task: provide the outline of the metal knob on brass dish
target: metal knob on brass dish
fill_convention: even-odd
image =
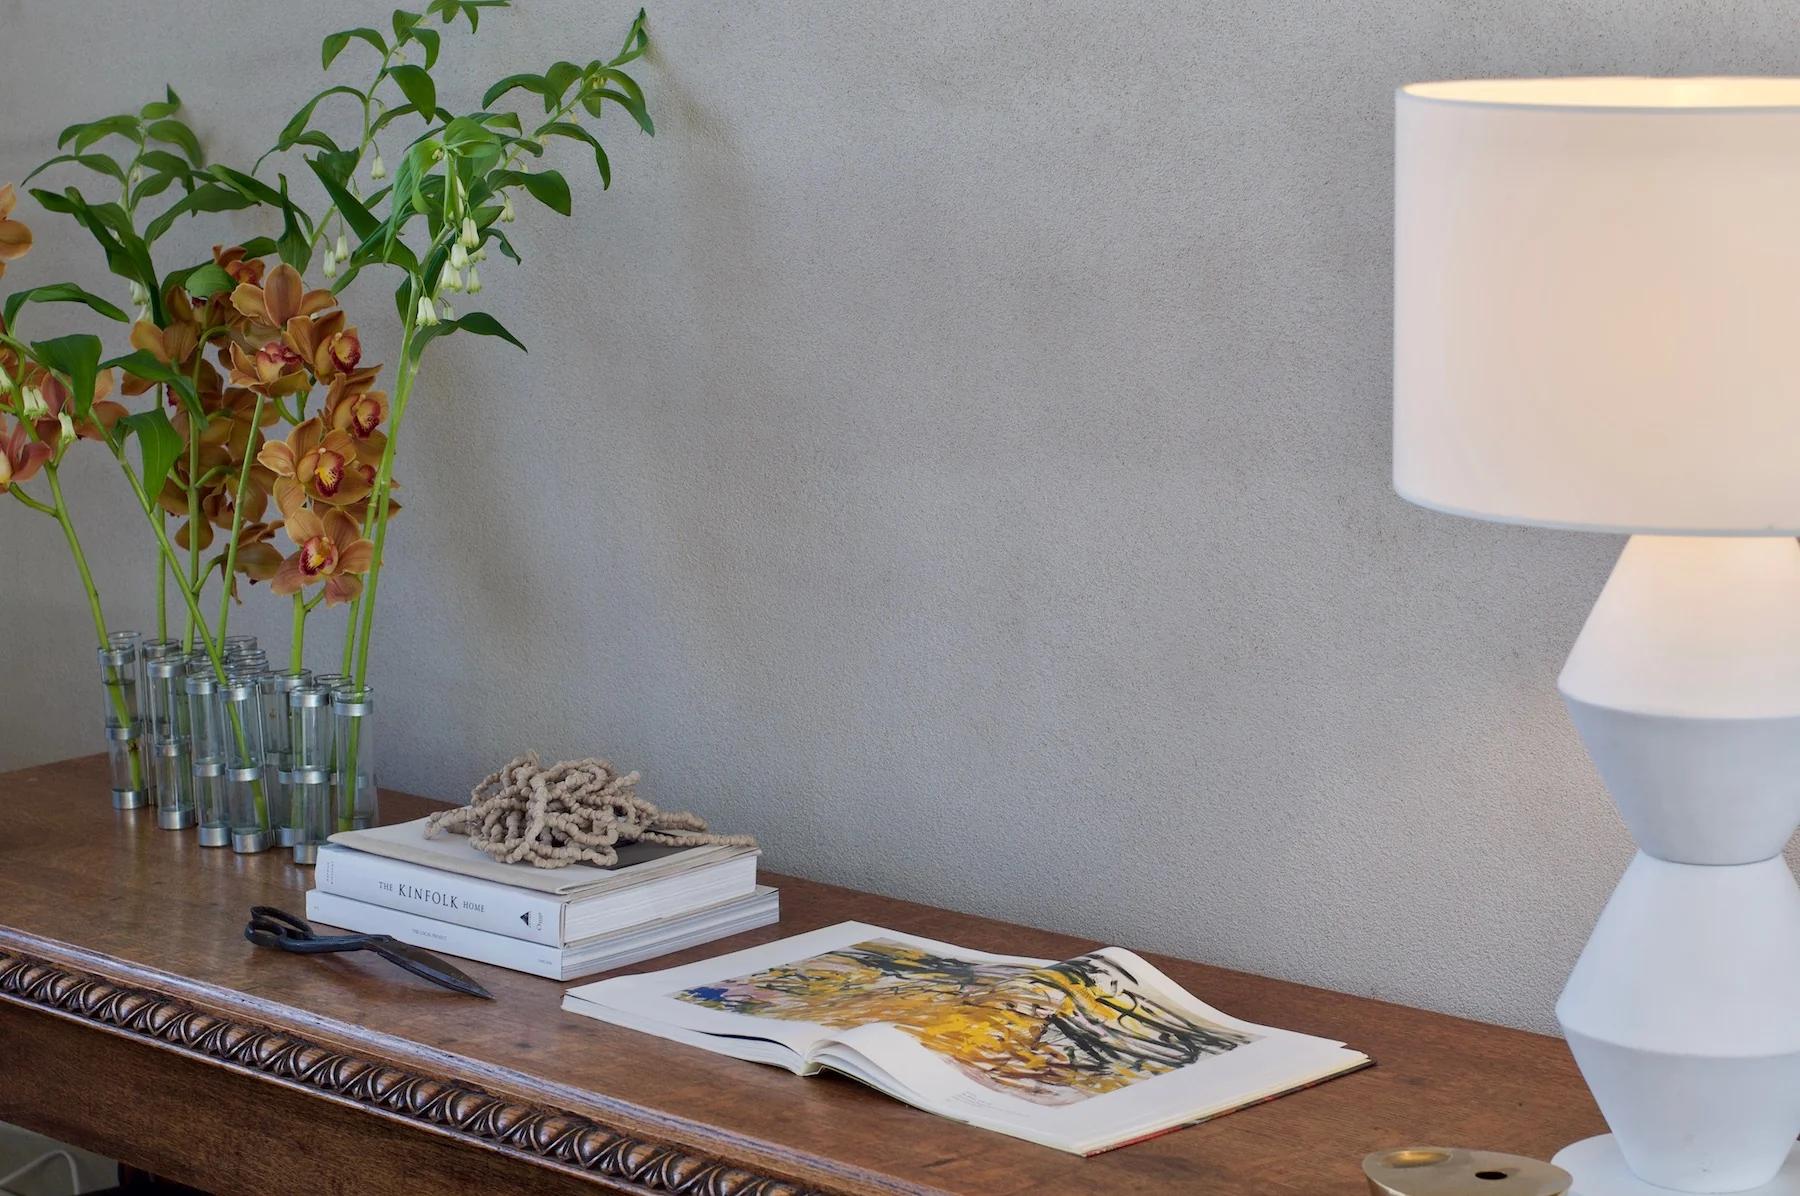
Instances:
[[[1428,1146],[1417,1146],[1373,1152],[1364,1158],[1363,1166],[1372,1196],[1566,1196],[1573,1179],[1567,1171],[1545,1162],[1497,1152]]]

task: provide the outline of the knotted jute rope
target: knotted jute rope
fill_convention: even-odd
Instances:
[[[536,753],[526,753],[474,786],[469,806],[430,815],[425,832],[428,838],[445,831],[467,835],[473,847],[500,861],[553,869],[579,862],[608,867],[618,863],[617,843],[643,842],[682,847],[707,845],[756,846],[753,837],[709,833],[706,822],[695,814],[662,811],[632,791],[641,774],[621,774],[606,760],[592,758],[540,766]]]

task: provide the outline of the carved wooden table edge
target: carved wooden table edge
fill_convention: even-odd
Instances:
[[[433,1074],[260,1020],[240,1010],[218,1011],[189,995],[163,992],[145,985],[148,975],[126,979],[106,974],[103,956],[71,961],[42,941],[0,928],[0,1000],[236,1069],[426,1131],[506,1153],[519,1159],[661,1196],[851,1196],[869,1186],[839,1187],[779,1174],[762,1174],[695,1148],[604,1123],[586,1115],[503,1094],[463,1077]],[[883,1184],[890,1191],[929,1191]]]

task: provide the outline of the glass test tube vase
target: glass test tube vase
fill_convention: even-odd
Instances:
[[[372,688],[345,685],[335,689],[331,696],[334,730],[335,758],[332,776],[337,830],[365,829],[376,824],[378,812],[373,715],[374,693]]]
[[[333,724],[329,691],[315,684],[302,684],[289,691],[289,769],[284,777],[288,789],[289,815],[295,826],[293,858],[296,865],[316,865],[318,849],[333,832],[331,771],[334,765]]]
[[[255,854],[268,849],[272,840],[271,813],[264,786],[265,754],[261,689],[255,676],[233,676],[218,690],[225,765],[224,788],[225,813],[230,832],[230,847],[239,854]]]
[[[109,634],[107,646],[98,649],[103,695],[103,725],[109,763],[112,803],[117,810],[142,808],[150,802],[150,785],[144,773],[139,747],[141,726],[138,708],[141,667],[138,652],[138,637],[133,631]]]

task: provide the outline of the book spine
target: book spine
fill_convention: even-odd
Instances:
[[[405,911],[373,905],[314,889],[306,894],[307,919],[354,932],[383,934],[440,954],[459,957],[553,979],[562,979],[562,954],[559,949],[425,917]]]
[[[563,946],[564,904],[556,897],[345,848],[328,845],[320,849],[315,872],[315,889],[345,898],[550,947]]]

